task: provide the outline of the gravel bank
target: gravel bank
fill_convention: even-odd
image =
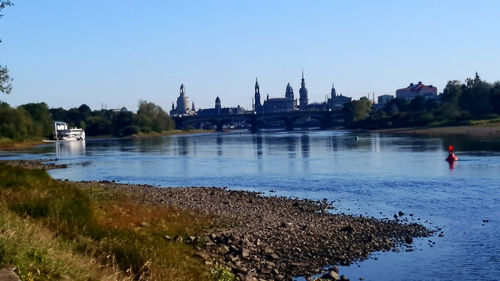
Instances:
[[[143,185],[132,185],[106,182],[77,182],[83,188],[97,185],[111,192],[129,192],[139,196],[138,200],[150,203],[172,205],[187,209],[195,209],[208,214],[213,214],[220,218],[224,226],[200,237],[205,242],[200,251],[200,256],[208,262],[211,260],[226,263],[241,280],[289,280],[295,276],[309,276],[323,272],[326,265],[348,265],[354,261],[367,258],[373,251],[388,251],[399,245],[405,244],[410,247],[414,237],[428,237],[433,232],[418,224],[403,223],[405,215],[401,212],[392,219],[381,220],[342,214],[333,214],[327,211],[331,206],[327,201],[302,200],[279,197],[266,197],[254,192],[228,190],[221,188],[160,188]]]

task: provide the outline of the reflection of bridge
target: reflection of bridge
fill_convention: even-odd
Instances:
[[[218,131],[223,131],[223,125],[233,122],[247,122],[250,126],[250,130],[255,133],[265,122],[279,121],[283,121],[287,130],[293,130],[294,126],[294,122],[300,119],[315,119],[319,121],[323,129],[329,128],[334,125],[343,123],[344,120],[341,111],[290,111],[288,112],[262,113],[257,114],[252,113],[225,115],[209,115],[201,116],[197,115],[189,116],[177,116],[173,117],[177,128],[184,129],[189,125],[205,123],[211,123],[215,125]]]

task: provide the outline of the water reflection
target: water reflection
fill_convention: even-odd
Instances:
[[[59,142],[55,142],[56,158],[73,158],[81,156],[84,156],[86,151],[86,142],[84,141],[57,141]]]
[[[263,139],[261,134],[259,133],[260,134],[255,134],[253,137],[254,148],[256,152],[257,157],[260,159],[262,158],[263,152]]]
[[[309,134],[302,134],[300,138],[301,146],[302,157],[304,158],[308,158],[309,157],[310,145],[310,138]]]
[[[217,154],[218,156],[222,156],[223,154],[223,138],[221,134],[218,134],[216,139],[217,145]]]

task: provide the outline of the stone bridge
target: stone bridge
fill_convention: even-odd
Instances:
[[[276,121],[283,121],[285,125],[285,130],[293,130],[294,126],[294,122],[300,119],[315,119],[319,121],[323,129],[329,128],[336,124],[343,124],[344,121],[343,116],[341,111],[291,111],[287,112],[263,113],[256,114],[256,113],[235,114],[229,115],[208,115],[176,116],[173,117],[177,129],[184,129],[188,126],[193,124],[210,123],[214,124],[219,132],[223,130],[223,125],[234,122],[246,121],[250,126],[250,130],[255,133],[265,122]]]

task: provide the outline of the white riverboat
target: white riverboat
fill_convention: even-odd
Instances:
[[[54,124],[54,137],[56,141],[62,140],[63,141],[85,141],[85,132],[83,129],[79,128],[68,128],[68,127],[67,123],[59,121],[55,121]]]

